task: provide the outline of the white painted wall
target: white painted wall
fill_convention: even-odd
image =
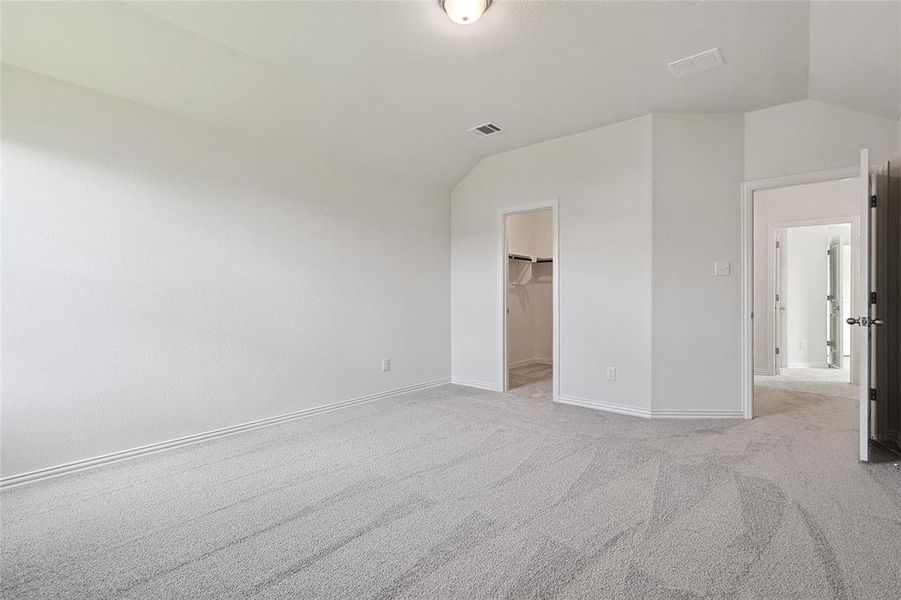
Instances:
[[[252,140],[227,135],[154,110],[5,67],[3,73],[3,476],[439,378],[448,374],[448,328],[452,329],[453,378],[489,387],[499,384],[500,300],[497,293],[500,210],[554,198],[560,199],[561,396],[639,411],[662,410],[731,410],[737,403],[737,364],[728,359],[738,344],[738,327],[712,328],[738,308],[737,240],[738,186],[733,168],[737,132],[730,116],[648,116],[488,157],[452,193],[451,307],[448,303],[448,207],[442,191],[284,155]],[[804,100],[744,115],[744,177],[749,179],[853,165],[860,147],[870,147],[875,163],[901,152],[898,122]],[[671,312],[684,312],[702,298],[714,298],[710,321],[677,322]],[[712,258],[733,261],[733,278],[712,279]],[[692,369],[704,363],[706,376],[721,359],[725,370],[700,387]],[[706,343],[701,359],[693,356],[698,331]],[[393,372],[380,374],[380,358],[392,357]],[[617,382],[603,379],[604,366],[617,367]]]
[[[785,231],[786,272],[786,341],[787,367],[792,368],[825,368],[827,364],[826,356],[827,324],[827,272],[826,250],[828,246],[829,226],[788,227]]]
[[[739,381],[740,348],[738,344],[741,279],[738,272],[740,251],[740,185],[743,169],[743,117],[739,114],[653,114],[653,408],[654,414],[740,412]],[[718,277],[713,274],[716,260],[732,264],[732,275]]]
[[[869,148],[871,160],[874,164],[888,160],[899,152],[899,126],[894,120],[859,112],[812,100],[805,100],[745,113],[745,179],[752,180],[859,165],[859,149]]]
[[[529,263],[518,260],[508,260],[507,365],[532,361],[551,362],[553,353],[553,265],[549,263]],[[511,214],[507,219],[507,237],[508,253],[537,257],[553,257],[553,213],[549,210]]]
[[[757,372],[772,373],[776,343],[773,327],[773,314],[774,282],[772,278],[772,252],[775,243],[774,227],[814,221],[852,220],[859,215],[858,179],[848,179],[757,191],[754,196],[754,255],[753,259],[754,277],[754,367]],[[851,236],[853,259],[852,279],[857,282],[857,232],[856,227]],[[852,299],[853,307],[858,306],[855,293]]]
[[[496,296],[499,210],[553,197],[560,197],[561,397],[587,400],[597,406],[617,410],[623,407],[666,415],[733,413],[739,409],[740,297],[739,233],[740,181],[856,165],[861,147],[870,147],[875,163],[894,154],[898,143],[897,122],[813,101],[802,101],[740,115],[654,115],[492,156],[475,168],[452,192],[452,376],[457,381],[490,387],[497,385],[499,347],[494,332],[500,316]],[[732,276],[719,278],[712,276],[714,260],[732,262]],[[618,382],[606,382],[602,375],[604,366],[617,366]],[[632,195],[632,210],[627,213],[618,194]],[[592,244],[600,249],[600,258],[588,259]],[[589,310],[590,298],[600,303],[596,311]],[[624,374],[630,391],[622,391]]]
[[[738,345],[739,277],[714,277],[714,259],[737,264],[740,190],[743,167],[743,115],[654,115],[497,155],[483,161],[452,193],[453,379],[489,385],[500,377],[492,368],[500,349],[491,344],[492,330],[501,311],[486,302],[494,295],[498,216],[503,209],[554,197],[560,202],[560,277],[561,311],[560,398],[633,414],[659,414],[736,413],[740,410],[738,379]],[[606,381],[605,366],[616,367],[617,381]]]
[[[2,97],[3,220],[2,225],[2,476],[6,476],[204,431],[448,377],[449,371],[449,212],[447,192],[285,155],[256,141],[224,134],[162,112],[4,66]],[[381,373],[381,358],[392,358],[392,372]]]
[[[502,380],[499,339],[502,305],[497,293],[502,210],[558,198],[559,216],[560,372],[560,397],[605,402],[612,406],[645,411],[651,406],[651,117],[647,116],[491,156],[482,161],[452,192],[452,376],[454,381],[496,388]],[[617,381],[606,381],[603,370],[607,365],[617,368]]]

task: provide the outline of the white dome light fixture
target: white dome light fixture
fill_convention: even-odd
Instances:
[[[489,7],[491,4],[492,0],[438,0],[441,7],[453,22],[463,25],[468,25],[476,22]]]

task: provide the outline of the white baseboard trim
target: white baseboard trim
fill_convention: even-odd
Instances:
[[[661,410],[647,409],[577,397],[561,395],[556,402],[589,408],[613,413],[645,418],[660,419],[716,419],[743,418],[743,413],[740,409],[734,410]]]
[[[824,362],[788,362],[786,368],[827,368],[829,367],[828,363]]]
[[[552,358],[536,357],[525,359],[513,362],[508,364],[508,368],[511,368],[528,365],[552,365],[553,363]]]
[[[652,410],[652,418],[659,419],[743,419],[743,412],[740,410]]]
[[[560,403],[584,407],[607,412],[645,418],[650,418],[652,415],[650,410],[637,407],[615,403],[606,402],[566,395],[560,395],[556,401]]]
[[[435,387],[449,383],[449,379],[440,379],[350,399],[331,404],[293,412],[178,438],[55,466],[16,475],[0,478],[0,489],[5,489],[93,468],[198,443],[325,413],[403,394]]]
[[[452,378],[450,381],[451,384],[480,389],[488,391],[500,392],[500,390],[496,384],[458,378]]]

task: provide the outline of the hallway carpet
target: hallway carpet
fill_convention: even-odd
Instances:
[[[850,384],[761,378],[755,420],[646,420],[549,403],[547,380],[502,395],[452,385],[431,389],[13,489],[2,493],[2,591],[5,598],[765,598],[897,598],[901,583],[901,470],[892,464],[862,465],[856,458],[856,401]]]
[[[553,375],[553,369],[551,364],[531,363],[527,364],[510,367],[508,371],[508,388],[512,390],[528,385],[551,379]],[[550,398],[550,392],[548,392],[548,398]],[[538,387],[539,390],[544,388]]]

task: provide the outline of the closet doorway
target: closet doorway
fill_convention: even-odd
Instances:
[[[504,331],[504,389],[537,398],[556,399],[556,308],[558,267],[557,263],[556,212],[552,204],[542,208],[505,212],[503,219]]]

